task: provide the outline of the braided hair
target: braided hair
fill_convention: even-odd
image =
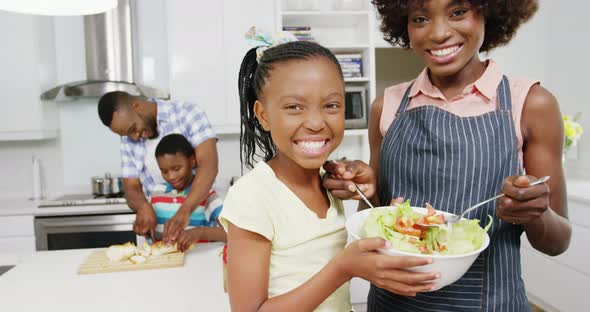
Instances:
[[[268,162],[276,153],[276,147],[269,132],[265,131],[257,119],[254,112],[254,104],[261,95],[261,91],[273,68],[279,63],[294,59],[303,60],[319,57],[325,57],[337,66],[341,78],[342,72],[339,62],[331,51],[316,43],[305,41],[295,41],[278,45],[265,50],[261,59],[257,60],[256,48],[250,49],[245,55],[239,72],[238,83],[240,102],[241,121],[240,142],[241,149],[240,158],[242,169],[244,164],[249,168],[253,168],[258,158]]]

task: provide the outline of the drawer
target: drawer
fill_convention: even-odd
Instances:
[[[19,236],[34,236],[34,218],[31,214],[30,216],[6,216],[0,217],[0,238],[4,237]]]

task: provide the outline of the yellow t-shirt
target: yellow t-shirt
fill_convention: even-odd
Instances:
[[[345,247],[347,236],[344,226],[345,222],[344,209],[341,201],[328,194],[331,204],[325,219],[321,219],[311,210],[284,184],[276,176],[269,165],[261,161],[253,170],[238,180],[230,189],[224,201],[224,205],[219,221],[226,230],[228,221],[238,227],[261,235],[272,242],[269,276],[269,297],[277,296],[288,292],[300,286],[318,272],[338,253]],[[349,282],[339,288],[315,310],[324,312],[331,311],[351,311]]]

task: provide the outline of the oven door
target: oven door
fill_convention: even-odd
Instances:
[[[45,250],[54,250],[107,247],[114,244],[121,244],[127,242],[132,242],[136,243],[136,236],[132,229],[135,219],[135,213],[127,214],[114,214],[100,215],[78,216],[42,217],[35,217],[35,224],[36,247],[38,251]]]

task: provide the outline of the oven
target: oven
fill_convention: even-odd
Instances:
[[[35,224],[36,248],[38,251],[45,250],[54,250],[107,247],[114,244],[122,244],[130,241],[136,243],[136,235],[133,231],[133,226],[135,219],[135,213],[128,213],[126,214],[86,215],[46,217],[35,217]]]
[[[125,199],[121,197],[117,198],[102,198],[87,194],[69,195],[55,199],[44,201],[39,205],[40,214],[34,220],[36,247],[37,251],[48,250],[56,250],[107,247],[111,245],[132,242],[136,243],[136,236],[132,229],[135,219],[135,213],[127,207]]]
[[[346,86],[345,91],[345,126],[347,129],[351,129],[368,128],[368,116],[367,95],[367,91],[366,87],[362,86]]]

